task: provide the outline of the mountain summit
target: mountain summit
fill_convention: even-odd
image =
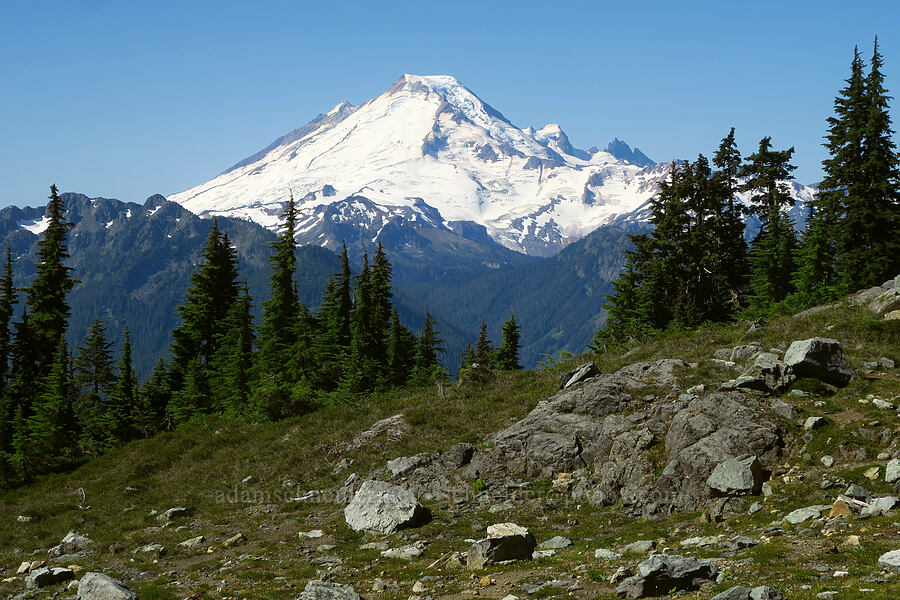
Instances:
[[[634,161],[637,151],[625,160],[608,151],[588,152],[574,148],[560,126],[553,123],[537,130],[518,127],[452,76],[403,75],[381,95],[357,107],[345,101],[301,127],[281,137],[261,151],[241,161],[211,181],[169,197],[200,216],[224,215],[249,219],[274,230],[289,192],[293,192],[299,211],[299,241],[336,249],[347,236],[345,224],[352,221],[360,240],[372,241],[391,222],[441,229],[481,242],[496,243],[521,253],[549,256],[601,225],[636,209],[652,196],[668,169],[648,161]]]

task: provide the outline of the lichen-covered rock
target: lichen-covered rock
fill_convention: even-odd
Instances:
[[[769,392],[779,392],[785,390],[794,382],[795,378],[792,372],[775,354],[767,352],[761,352],[756,355],[753,363],[741,376],[722,385],[722,389],[742,389]]]
[[[85,550],[92,542],[88,536],[71,531],[61,540],[60,544],[50,549],[48,552],[51,556],[61,556],[67,554],[74,554]]]
[[[371,530],[383,533],[392,533],[400,529],[419,526],[431,521],[430,511],[421,505],[410,491],[398,486],[375,480],[369,480],[364,482],[344,511],[346,521],[351,528],[357,531]]]
[[[316,580],[311,580],[306,585],[302,593],[299,595],[298,600],[361,600],[360,596],[352,587],[331,582]]]
[[[695,558],[687,558],[675,555],[657,555],[639,563],[636,574],[622,582],[616,589],[617,596],[633,600],[640,598],[668,594],[674,591],[689,590],[696,590],[703,584],[715,581],[719,571],[715,565],[702,562]]]
[[[706,482],[713,491],[724,495],[743,495],[759,493],[763,480],[763,470],[761,464],[756,456],[745,455],[738,457],[730,458],[718,464]]]
[[[120,581],[112,578],[104,574],[95,572],[88,572],[80,579],[78,587],[78,600],[138,600],[138,595],[130,588]]]
[[[805,340],[795,341],[790,345],[785,354],[784,362],[798,378],[810,377],[839,386],[845,386],[850,382],[854,375],[853,371],[846,359],[841,346],[837,340],[826,338],[817,337]]]

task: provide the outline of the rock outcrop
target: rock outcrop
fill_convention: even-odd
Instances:
[[[138,595],[130,588],[120,581],[101,573],[93,572],[88,572],[79,580],[78,591],[78,600],[138,600]]]

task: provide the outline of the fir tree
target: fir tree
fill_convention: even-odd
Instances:
[[[188,363],[183,386],[180,390],[174,392],[166,408],[166,421],[168,429],[172,429],[207,411],[210,406],[210,391],[206,371],[202,366],[200,357],[196,357]]]
[[[76,404],[76,413],[81,426],[81,443],[88,451],[96,453],[104,451],[114,443],[116,435],[113,426],[115,419],[110,410],[111,408],[107,401],[107,395],[116,380],[113,368],[112,342],[107,341],[105,328],[100,320],[95,318],[73,361],[75,393],[79,395]]]
[[[64,340],[60,338],[50,370],[41,380],[41,392],[35,403],[33,414],[24,421],[25,432],[19,452],[21,456],[19,462],[27,470],[22,474],[24,479],[29,479],[35,475],[54,472],[71,465],[76,457],[74,436],[75,424],[71,400],[71,386],[68,374],[68,355]]]
[[[218,410],[233,415],[246,414],[252,381],[253,351],[255,337],[252,319],[252,299],[245,281],[241,295],[229,314],[225,330],[221,335],[218,349],[212,360],[212,371],[211,380],[214,403]]]
[[[429,384],[441,381],[446,377],[446,372],[441,368],[437,353],[444,353],[443,340],[439,336],[434,319],[430,313],[426,313],[423,329],[416,344],[416,353],[412,376],[415,381],[421,385]]]
[[[118,375],[115,385],[109,394],[108,408],[106,412],[113,440],[117,443],[128,441],[149,428],[149,414],[141,414],[141,408],[145,411],[150,407],[139,407],[136,376],[132,364],[132,350],[129,329],[126,327],[123,333],[124,338],[120,361],[118,365]]]
[[[472,362],[486,369],[490,369],[494,367],[496,360],[495,354],[491,341],[488,337],[487,330],[487,324],[484,319],[481,324],[478,341],[476,345]]]
[[[11,247],[7,243],[6,252],[6,259],[4,264],[3,273],[0,277],[0,392],[5,391],[9,371],[10,349],[11,344],[10,327],[15,305],[17,301],[17,294],[13,284],[13,262],[11,254]],[[0,417],[4,419],[8,416],[4,413]]]
[[[751,253],[753,294],[750,299],[751,305],[757,312],[768,313],[794,290],[792,285],[796,236],[790,217],[784,211],[795,203],[783,181],[792,179],[791,173],[795,168],[790,162],[794,148],[778,151],[771,149],[771,137],[765,137],[760,142],[758,151],[749,157],[741,172],[747,180],[742,189],[752,192],[750,199],[752,209],[759,218],[761,225],[760,231],[753,243]]]
[[[271,297],[263,303],[263,321],[260,332],[260,366],[263,373],[281,369],[287,364],[297,339],[296,321],[301,312],[301,307],[294,278],[296,266],[296,210],[292,192],[282,217],[283,228],[277,239],[269,245],[273,252],[270,258],[271,273],[270,278]]]
[[[519,355],[520,327],[516,321],[512,312],[509,319],[502,325],[502,341],[496,355],[497,361],[497,367],[501,370],[520,370],[522,368],[518,361]]]
[[[889,97],[884,86],[883,61],[876,38],[869,72],[865,79],[864,92],[865,123],[862,138],[858,194],[848,193],[845,198],[846,207],[845,218],[841,221],[837,268],[844,290],[848,291],[880,284],[900,272],[900,163],[892,137],[893,133],[889,111]]]
[[[416,347],[416,338],[412,333],[401,321],[396,307],[393,307],[388,342],[388,383],[393,386],[401,386],[406,385],[410,378],[415,361]]]
[[[336,388],[338,384],[345,376],[344,369],[351,343],[351,330],[352,300],[351,277],[346,244],[339,256],[342,270],[328,282],[317,318],[318,333],[313,341],[313,352],[317,366],[314,370],[314,383],[316,387],[330,391]]]
[[[180,390],[184,383],[188,364],[197,358],[201,369],[205,369],[217,349],[230,311],[238,297],[238,281],[237,258],[228,238],[219,231],[217,220],[213,220],[203,253],[204,261],[191,276],[191,285],[186,294],[184,303],[177,308],[183,322],[172,334],[171,361],[170,374],[172,391]]]
[[[343,386],[353,393],[373,390],[379,383],[378,379],[381,372],[375,354],[378,332],[373,329],[376,308],[373,296],[372,277],[372,268],[369,263],[367,253],[364,252],[362,269],[356,280],[354,304],[351,316],[351,345]]]
[[[58,340],[64,336],[70,311],[66,298],[76,282],[70,275],[71,268],[63,263],[69,256],[66,243],[68,231],[73,225],[66,221],[64,202],[58,194],[56,186],[52,185],[46,215],[48,223],[39,242],[38,259],[36,266],[36,277],[27,292],[27,303],[31,310],[31,324],[39,371],[42,375],[48,372],[56,354]]]
[[[145,436],[154,431],[164,423],[167,413],[167,408],[171,398],[170,378],[166,364],[163,360],[159,358],[149,378],[143,381],[138,390],[138,401],[146,421],[141,429]]]

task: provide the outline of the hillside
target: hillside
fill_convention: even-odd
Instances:
[[[884,600],[900,595],[899,575],[878,565],[881,555],[900,548],[896,511],[898,484],[884,480],[896,473],[900,451],[900,321],[883,314],[896,308],[900,277],[885,287],[841,302],[763,324],[736,323],[658,337],[640,346],[577,359],[541,370],[492,375],[481,385],[470,382],[438,389],[405,390],[258,428],[205,417],[175,431],[122,447],[67,474],[50,476],[26,488],[0,493],[0,520],[8,525],[0,541],[1,594],[11,597],[25,590],[25,574],[15,575],[22,562],[48,560],[76,572],[101,571],[128,583],[144,600],[183,598],[295,598],[311,579],[351,586],[365,598],[548,598],[612,598],[627,572],[653,554],[657,563],[675,555],[701,559],[721,575],[695,591],[678,592],[678,597],[707,599],[734,586],[770,586],[793,600],[833,597]],[[348,528],[342,510],[367,478],[388,481],[414,490],[433,518],[428,524],[391,534],[361,533]],[[492,523],[523,525],[542,543],[558,536],[538,558],[468,570],[458,562]],[[830,374],[787,369],[792,342],[821,335],[838,340],[855,375],[845,387],[823,382]],[[706,481],[715,468],[750,451],[760,462],[748,493],[728,492],[715,497]],[[779,391],[762,392],[719,387],[746,372]],[[561,375],[591,360],[600,369],[559,392]],[[90,538],[90,544],[75,543],[56,558],[46,555],[71,529]],[[50,585],[36,596],[56,595],[63,585]],[[159,516],[174,506],[188,509],[167,519]],[[659,592],[668,597],[683,581]],[[727,598],[750,598],[738,589]],[[399,558],[381,553],[400,548]]]

